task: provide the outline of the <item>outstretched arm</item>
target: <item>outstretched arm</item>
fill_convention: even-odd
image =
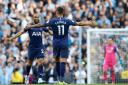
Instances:
[[[37,28],[44,27],[48,27],[46,25],[42,25],[39,23],[37,24],[32,25],[25,27],[28,28]]]
[[[9,38],[10,41],[18,37],[24,33],[25,31],[24,30],[19,32],[13,36]]]
[[[48,30],[48,33],[51,35],[53,35],[53,32],[50,30]]]
[[[32,28],[25,28],[10,38],[8,39],[11,40],[12,40],[18,37],[29,30],[30,29]]]
[[[16,27],[16,23],[8,19],[7,18],[7,23],[13,26],[14,27]]]
[[[45,28],[47,27],[43,28],[42,28],[44,32],[49,33],[47,34],[53,35],[53,32],[52,31],[49,27]]]
[[[76,25],[79,26],[97,26],[98,24],[94,21],[82,21],[80,22],[76,22]]]

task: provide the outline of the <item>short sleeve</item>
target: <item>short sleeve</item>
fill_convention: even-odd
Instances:
[[[114,49],[115,52],[119,51],[118,50],[117,46],[115,46]]]
[[[48,32],[49,28],[48,30],[48,26],[47,28],[42,28],[44,32]]]
[[[72,20],[69,20],[68,18],[68,24],[74,26],[76,25],[76,22]]]

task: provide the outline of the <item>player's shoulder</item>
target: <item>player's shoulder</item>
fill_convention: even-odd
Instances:
[[[52,18],[48,20],[47,19],[46,23],[53,22],[57,19],[54,18]]]
[[[64,17],[56,17],[49,20],[54,21],[55,21],[58,20],[56,21],[60,20],[69,21],[73,21],[69,19]]]
[[[49,19],[51,20],[56,20],[58,18],[55,17],[53,18]]]
[[[63,19],[67,21],[72,21],[69,19],[64,17]]]
[[[109,45],[106,44],[102,46],[104,47],[105,48]]]
[[[66,21],[67,21],[72,23],[77,22],[71,19],[66,18],[65,17]]]
[[[43,29],[41,28],[32,28],[27,31],[39,31]]]
[[[55,17],[49,20],[54,21],[58,20],[59,19]]]

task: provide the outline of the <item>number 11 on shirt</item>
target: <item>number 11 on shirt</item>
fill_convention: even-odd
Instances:
[[[57,26],[58,28],[58,35],[64,35],[64,25],[59,25]]]

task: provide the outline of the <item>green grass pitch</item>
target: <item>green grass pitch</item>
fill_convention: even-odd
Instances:
[[[124,83],[126,84],[41,84],[44,85],[128,85],[128,84]]]
[[[123,83],[125,84],[26,84],[29,85],[128,85],[127,83]],[[19,85],[17,84],[10,84],[13,85]],[[25,84],[18,84],[21,85],[27,85]],[[0,85],[2,85],[1,83]]]

